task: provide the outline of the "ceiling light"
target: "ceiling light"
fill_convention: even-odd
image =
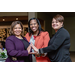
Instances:
[[[2,20],[5,21],[5,19]]]
[[[15,19],[18,20],[18,18]]]

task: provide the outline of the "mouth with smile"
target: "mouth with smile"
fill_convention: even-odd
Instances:
[[[32,30],[36,30],[35,26],[34,28],[33,26]]]
[[[16,32],[14,33],[19,34],[21,32]]]
[[[59,25],[53,25],[53,27],[57,27]]]

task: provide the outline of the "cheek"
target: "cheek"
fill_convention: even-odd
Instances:
[[[14,34],[16,30],[13,30],[13,32]]]
[[[59,28],[63,25],[59,24]]]
[[[51,26],[53,27],[53,23]]]
[[[38,24],[37,29],[39,29],[39,25]]]
[[[39,27],[36,28],[39,29]]]
[[[21,32],[23,31],[22,29]]]

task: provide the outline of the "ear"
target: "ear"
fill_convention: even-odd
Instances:
[[[63,22],[61,22],[61,23],[63,27]]]

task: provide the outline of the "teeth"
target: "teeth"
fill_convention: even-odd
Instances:
[[[53,25],[56,26],[58,25]]]
[[[21,32],[17,32],[15,33],[19,33]]]
[[[33,29],[35,29],[34,27]]]

